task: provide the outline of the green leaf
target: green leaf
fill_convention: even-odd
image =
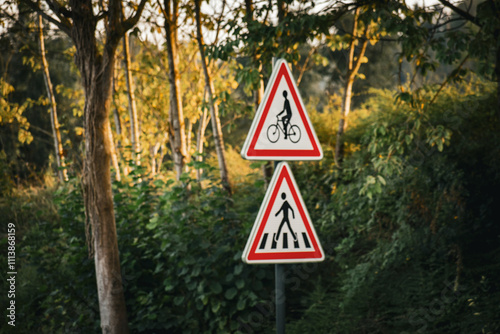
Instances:
[[[196,305],[196,309],[198,310],[202,310],[204,306],[203,302],[201,301],[203,300],[197,299],[195,303]]]
[[[239,289],[242,289],[245,285],[245,284],[244,280],[240,278],[240,279],[237,280],[235,284],[237,285],[235,286]]]
[[[221,302],[218,300],[212,300],[211,305],[211,309],[213,313],[217,313],[219,310],[221,306]]]
[[[237,292],[238,291],[234,288],[232,288],[228,289],[225,293],[225,295],[224,293],[226,299],[231,300],[236,296]]]
[[[378,175],[377,177],[381,184],[385,185],[384,186],[386,185],[386,181],[382,176]]]
[[[190,282],[187,284],[186,285],[188,289],[188,290],[192,291],[196,289],[197,287],[197,282],[195,281],[191,281],[193,282]]]
[[[235,266],[234,269],[234,274],[237,275],[241,274],[241,273],[243,269],[243,264],[239,264]]]
[[[174,304],[178,306],[183,303],[183,302],[185,298],[184,296],[176,296],[173,301],[174,301]]]
[[[239,299],[237,305],[237,309],[240,311],[244,309],[246,304],[246,299]]]
[[[210,284],[210,289],[214,294],[218,294],[222,292],[222,288],[221,284],[217,282],[214,282]]]
[[[158,224],[159,220],[159,215],[158,217],[157,215],[152,218],[151,218],[149,222],[146,226],[146,227],[148,230],[152,230],[156,228]]]
[[[172,291],[174,289],[175,285],[170,282],[167,282],[165,279],[164,283],[165,287],[164,288],[166,292]]]

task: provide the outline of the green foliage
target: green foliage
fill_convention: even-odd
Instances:
[[[292,168],[327,255],[324,263],[287,266],[287,331],[294,333],[314,332],[357,333],[405,332],[410,333],[494,333],[500,330],[498,301],[500,290],[496,277],[500,274],[497,218],[500,213],[496,204],[500,200],[497,189],[500,182],[498,126],[489,107],[495,99],[491,85],[475,81],[468,85],[445,89],[434,104],[421,106],[427,93],[422,92],[418,103],[394,102],[394,95],[388,91],[374,91],[365,105],[365,118],[358,119],[346,135],[351,149],[342,170],[335,169],[330,151],[325,149],[325,160],[314,163],[294,162]],[[195,333],[272,332],[274,319],[272,266],[249,266],[241,263],[241,252],[264,194],[263,183],[257,173],[260,163],[245,167],[255,170],[247,182],[238,183],[233,198],[228,198],[212,175],[217,175],[207,163],[193,162],[192,167],[205,169],[205,179],[199,184],[185,174],[179,184],[169,179],[148,177],[143,167],[135,166],[125,181],[113,183],[116,220],[125,293],[131,330],[137,333]],[[93,260],[87,258],[82,197],[78,182],[73,180],[56,188],[37,193],[10,192],[1,203],[3,215],[20,226],[19,239],[19,313],[27,330],[45,333],[83,333],[100,331]],[[312,117],[322,123],[322,114]]]
[[[499,212],[495,204],[499,199],[497,190],[500,173],[498,167],[499,127],[489,106],[494,105],[495,95],[491,85],[476,83],[446,90],[434,104],[423,109],[404,103],[394,104],[391,94],[380,92],[365,104],[371,108],[371,115],[348,133],[349,141],[361,143],[361,148],[346,159],[344,169],[321,179],[330,185],[317,188],[317,175],[327,173],[325,166],[306,167],[308,178],[298,178],[304,196],[316,200],[307,207],[315,207],[321,213],[316,222],[321,227],[320,237],[328,254],[327,263],[316,278],[318,288],[302,292],[309,300],[303,305],[301,319],[292,323],[292,332],[300,333],[316,331],[342,333],[367,333],[399,332],[410,333],[477,332],[496,333],[500,328],[497,317],[498,307],[491,304],[491,298],[499,298],[500,287],[491,280],[500,272],[498,238],[500,231],[496,223]]]
[[[201,333],[233,333],[248,325],[253,310],[269,298],[274,270],[269,266],[245,266],[241,261],[242,250],[257,210],[256,206],[263,196],[263,190],[250,185],[240,188],[240,192],[231,199],[213,179],[204,180],[204,188],[185,174],[180,185],[170,180],[148,179],[141,167],[135,167],[127,181],[114,183],[115,210],[123,280],[131,330],[136,333]],[[38,330],[44,333],[86,333],[99,331],[99,317],[93,260],[88,258],[84,229],[84,216],[81,189],[75,179],[46,194],[45,201],[54,201],[58,215],[49,216],[41,203],[36,207],[38,214],[26,217],[26,233],[18,244],[23,253],[19,269],[23,295],[18,298],[18,316],[28,320],[22,323],[27,330]],[[252,326],[256,331],[264,330],[274,320],[271,316]],[[28,212],[26,205],[24,209],[16,208],[16,213]],[[206,170],[210,169],[209,164],[197,163]]]
[[[2,215],[6,221],[15,224],[16,234],[16,269],[18,273],[16,283],[16,327],[21,327],[21,332],[62,333],[86,333],[95,331],[99,318],[93,261],[87,258],[83,225],[84,216],[81,192],[74,180],[63,188],[16,190],[9,196],[5,196],[0,204]],[[2,260],[6,264],[5,251],[1,254]]]
[[[246,236],[241,233],[243,225],[249,230],[251,211],[244,207],[238,213],[231,209],[231,200],[213,180],[204,188],[185,175],[182,185],[157,180],[151,183],[143,181],[131,187],[120,183],[115,198],[117,210],[117,222],[126,298],[133,332],[152,331],[194,333],[202,332],[219,333],[234,332],[244,324],[250,308],[256,306],[269,293],[262,283],[272,278],[272,272],[264,268],[245,266],[240,259]],[[254,281],[256,276],[263,281]],[[202,165],[205,170],[210,166]]]

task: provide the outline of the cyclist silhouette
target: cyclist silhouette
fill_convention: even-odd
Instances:
[[[284,137],[286,141],[287,137],[287,133],[288,133],[287,129],[288,125],[290,122],[290,118],[292,117],[292,113],[289,101],[287,98],[287,92],[285,89],[283,92],[283,96],[285,99],[283,109],[284,110],[277,115],[278,117],[284,113],[286,113],[282,118],[282,120],[284,128]]]
[[[283,212],[283,218],[281,222],[277,233],[275,236],[275,239],[276,243],[279,238],[280,233],[283,226],[286,223],[293,237],[294,241],[298,241],[296,235],[291,227],[288,215],[288,211],[291,210],[293,217],[294,218],[295,218],[294,213],[294,211],[286,199],[286,194],[283,192],[281,195],[281,197],[284,201],[280,209],[274,216],[278,216],[280,212]]]

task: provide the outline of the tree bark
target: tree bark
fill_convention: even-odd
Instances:
[[[115,64],[112,81],[112,90],[111,95],[112,93],[113,114],[114,124],[115,122],[116,135],[118,136],[117,145],[114,145],[113,137],[110,138],[113,144],[112,157],[111,155],[112,165],[115,170],[115,181],[121,181],[121,172],[119,166],[118,159],[118,155],[117,151],[121,149],[121,141],[120,139],[122,131],[121,130],[121,122],[115,97],[116,90],[115,86],[116,76],[116,64]],[[110,133],[112,137],[112,135],[112,131],[110,129]]]
[[[115,144],[114,143],[113,134],[111,128],[110,122],[108,122],[108,126],[109,128],[107,131],[109,137],[110,147],[111,160],[111,164],[114,169],[115,175],[115,180],[117,181],[121,181],[121,176],[118,161]]]
[[[157,158],[158,152],[161,146],[161,143],[157,141],[156,141],[154,145],[152,146],[150,146],[151,164],[151,173],[153,176],[156,175],[159,170],[160,163],[157,162]]]
[[[170,126],[172,130],[172,137],[170,141],[174,163],[174,169],[178,181],[183,171],[188,159],[187,154],[186,140],[184,119],[180,89],[180,83],[177,68],[178,61],[177,44],[177,28],[178,6],[178,0],[164,0],[164,8],[165,24],[168,65],[168,75],[170,87],[170,109],[169,116]]]
[[[336,139],[335,153],[334,158],[337,166],[340,168],[344,157],[344,142],[343,137],[348,125],[348,116],[350,112],[352,96],[352,89],[355,77],[358,72],[368,44],[368,38],[365,38],[362,45],[356,61],[354,60],[355,46],[360,8],[358,7],[355,11],[352,34],[352,39],[350,43],[349,52],[348,67],[346,75],[346,80],[344,88],[344,92],[341,109],[341,117],[339,123]],[[365,37],[367,37],[367,29],[365,29]]]
[[[196,160],[202,163],[203,159],[203,155],[202,157],[204,147],[205,137],[205,132],[210,116],[208,113],[206,108],[203,108],[203,110],[199,120],[197,135],[196,148],[197,155]],[[197,167],[196,172],[197,181],[201,183],[201,177],[203,173],[203,169]],[[206,93],[206,89],[205,92]]]
[[[38,33],[40,50],[45,84],[51,107],[51,123],[57,167],[58,169],[57,173],[59,177],[60,181],[68,181],[68,178],[65,161],[60,131],[60,126],[58,121],[56,100],[50,76],[49,67],[45,54],[44,36],[43,33],[43,22],[42,15],[38,13]]]
[[[223,188],[231,195],[232,190],[230,185],[225,155],[225,150],[222,130],[218,110],[217,104],[215,104],[213,94],[213,84],[210,78],[204,52],[204,46],[202,37],[200,12],[201,0],[195,0],[195,7],[196,25],[197,33],[197,39],[205,80],[205,85],[208,97],[209,106],[215,147],[218,160],[220,175]]]
[[[130,132],[130,134],[134,158],[136,165],[141,165],[141,156],[140,154],[141,150],[139,130],[138,114],[137,111],[135,95],[134,91],[135,89],[132,75],[131,70],[131,62],[129,46],[129,38],[128,33],[125,33],[123,40],[123,52],[125,68],[126,80],[128,95],[127,93],[129,104]]]

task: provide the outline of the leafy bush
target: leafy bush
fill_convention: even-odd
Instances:
[[[263,191],[251,185],[244,187],[231,200],[214,180],[204,180],[205,188],[185,175],[180,185],[171,180],[149,179],[136,169],[128,182],[114,183],[115,210],[122,270],[129,320],[132,332],[139,333],[229,333],[250,326],[259,332],[272,324],[272,316],[256,322],[251,314],[270,298],[273,274],[271,266],[246,266],[241,261],[242,250],[256,213],[255,205],[263,196]],[[52,193],[58,216],[52,221],[44,219],[30,227],[22,242],[24,254],[20,271],[23,275],[23,290],[30,294],[18,304],[23,306],[18,316],[33,320],[23,324],[28,330],[39,330],[44,333],[86,333],[99,331],[99,316],[93,260],[88,258],[84,227],[84,214],[81,190],[75,179]],[[239,201],[237,213],[233,208],[233,201]],[[204,170],[211,168],[203,163]]]
[[[500,296],[499,286],[494,279],[500,272],[498,263],[500,226],[493,222],[498,221],[499,209],[494,203],[500,200],[498,191],[500,146],[499,127],[490,106],[494,105],[495,93],[486,85],[478,85],[478,91],[468,92],[464,88],[450,89],[433,105],[423,109],[410,104],[396,104],[388,92],[377,93],[367,104],[372,110],[371,116],[348,133],[350,142],[361,143],[360,148],[347,158],[343,169],[330,174],[333,178],[327,186],[313,188],[318,172],[308,167],[307,177],[297,177],[303,184],[300,189],[314,189],[316,205],[323,214],[318,218],[323,244],[329,253],[328,262],[316,278],[316,287],[303,304],[301,318],[292,323],[292,332],[379,333],[394,332],[417,333],[493,333],[500,330],[498,316],[499,307],[491,302]]]

